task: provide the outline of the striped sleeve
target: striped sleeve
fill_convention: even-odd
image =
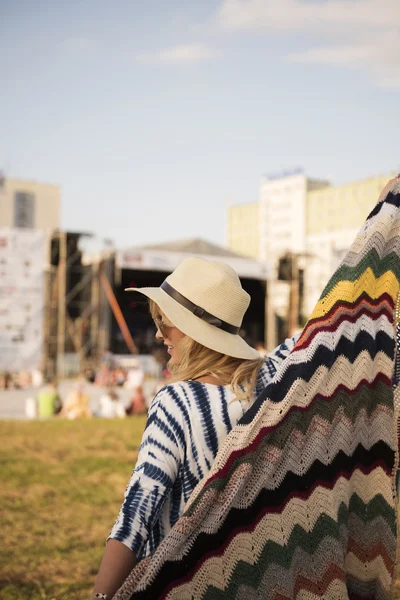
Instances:
[[[139,451],[137,463],[126,489],[122,506],[108,539],[115,539],[125,544],[138,557],[147,541],[151,530],[158,518],[168,493],[172,487],[177,476],[184,453],[185,441],[180,410],[172,399],[166,386],[155,397],[150,408],[146,426]]]
[[[300,336],[300,333],[287,339],[266,356],[259,375],[256,390],[256,395],[262,392],[266,385],[270,383],[280,365],[291,352]]]
[[[275,372],[283,361],[292,351],[295,345],[301,334],[299,333],[292,337],[287,339],[273,350],[272,352],[268,354],[267,359],[271,365],[275,366]]]

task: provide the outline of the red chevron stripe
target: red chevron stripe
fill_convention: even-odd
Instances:
[[[340,311],[340,316],[334,321],[330,323],[328,319],[326,325],[319,324],[314,326],[311,332],[306,331],[308,335],[302,336],[301,337],[296,344],[295,351],[298,351],[308,347],[317,334],[324,332],[334,332],[339,327],[341,323],[345,321],[350,323],[354,323],[363,315],[370,317],[372,321],[377,321],[381,316],[385,315],[388,319],[389,323],[393,323],[393,311],[386,303],[381,306],[379,312],[371,310],[371,307],[367,306],[363,303],[353,312],[347,312]]]
[[[221,543],[218,549],[210,551],[202,555],[200,560],[197,563],[195,569],[178,580],[176,580],[167,587],[160,598],[165,599],[170,591],[174,588],[184,584],[190,581],[194,573],[199,571],[203,564],[209,559],[215,557],[219,557],[223,555],[225,550],[236,536],[242,533],[253,531],[264,517],[268,513],[282,513],[287,503],[294,498],[305,499],[309,498],[317,487],[322,487],[329,490],[333,489],[337,483],[338,479],[342,477],[349,480],[356,469],[366,475],[373,471],[380,466],[390,476],[390,470],[386,470],[386,465],[380,461],[376,461],[367,467],[363,465],[353,467],[351,473],[343,472],[339,472],[333,481],[329,482],[318,480],[313,486],[303,493],[291,493],[279,507],[268,507],[264,509],[258,514],[256,519],[252,521],[251,525],[238,527],[232,531],[230,535],[223,544]]]
[[[391,573],[394,567],[394,562],[390,556],[390,555],[383,543],[377,543],[372,546],[368,546],[364,548],[353,538],[349,538],[347,548],[348,552],[352,552],[361,562],[369,562],[373,561],[376,557],[380,556],[382,558],[389,573]]]
[[[344,583],[346,579],[344,571],[337,565],[330,563],[321,580],[317,582],[313,581],[305,576],[299,575],[296,580],[295,587],[295,598],[303,590],[304,590],[322,598],[327,591],[332,582],[336,580],[340,581]],[[310,556],[310,562],[313,560]]]
[[[309,324],[316,323],[321,321],[332,317],[339,309],[343,308],[347,308],[352,309],[352,307],[358,306],[361,302],[366,301],[372,306],[378,307],[382,302],[386,302],[390,307],[394,308],[394,302],[392,297],[386,292],[385,292],[375,299],[370,297],[365,291],[352,302],[340,300],[336,302],[326,314],[322,317],[317,317],[308,321]]]
[[[393,314],[394,304],[393,300],[389,294],[385,293],[375,299],[370,298],[370,296],[364,292],[353,302],[338,301],[324,316],[309,320],[296,345],[297,349],[298,344],[309,335],[309,330],[329,322],[330,323],[335,320],[337,314],[346,309],[350,313],[357,311],[359,306],[362,305],[368,306],[371,308],[378,308],[382,305],[386,305],[391,315],[391,319],[393,319]]]
[[[315,402],[322,401],[329,401],[335,396],[338,391],[342,390],[351,396],[356,395],[363,385],[372,391],[380,380],[391,388],[391,380],[387,378],[384,374],[378,373],[376,377],[372,382],[362,379],[353,391],[342,383],[335,389],[331,395],[326,396],[318,393],[307,407],[296,406],[292,406],[289,410],[285,418],[293,412],[306,412]],[[231,451],[229,458],[224,466],[216,473],[207,480],[209,483],[215,479],[226,477],[231,468],[232,463],[236,462],[238,456],[242,456],[244,452],[249,455],[256,450],[261,442],[264,441],[265,436],[276,429],[281,426],[281,421],[277,424],[263,427],[252,442],[244,450],[242,449]]]
[[[320,479],[315,481],[312,486],[303,492],[293,492],[287,496],[281,504],[277,506],[268,506],[259,513],[257,519],[252,522],[251,526],[239,527],[232,531],[232,535],[227,539],[226,546],[238,533],[253,531],[266,514],[281,514],[289,502],[294,499],[298,499],[304,501],[308,500],[315,490],[316,488],[320,487],[331,491],[335,486],[340,478],[343,478],[349,481],[355,469],[356,470],[366,475],[372,472],[375,468],[380,467],[389,476],[391,475],[391,471],[383,461],[379,460],[368,466],[362,465],[355,465],[352,472],[340,471],[337,473],[335,479],[331,481],[325,481]]]

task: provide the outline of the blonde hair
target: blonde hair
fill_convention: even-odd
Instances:
[[[230,385],[236,400],[246,400],[250,402],[254,401],[254,391],[259,370],[263,362],[263,358],[249,360],[231,357],[208,348],[197,342],[187,335],[180,341],[181,361],[179,365],[167,364],[172,376],[171,382],[185,381],[212,375],[224,385]],[[162,325],[176,327],[165,315],[154,301],[150,299],[149,304],[152,317],[157,327],[162,331]]]

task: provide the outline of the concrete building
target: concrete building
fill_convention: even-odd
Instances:
[[[317,234],[359,228],[376,203],[378,196],[389,179],[396,175],[381,175],[376,177],[370,177],[363,180],[342,185],[309,191],[307,198],[307,219],[306,228],[308,237]]]
[[[227,220],[227,245],[230,250],[236,253],[256,259],[259,259],[259,202],[254,202],[256,203],[236,205],[228,207]]]
[[[37,229],[43,231],[46,235],[50,235],[53,231],[60,228],[60,188],[55,185],[41,183],[34,181],[27,181],[8,178],[0,174],[0,227]]]
[[[300,168],[295,170],[264,178],[261,183],[259,205],[259,258],[263,263],[268,264],[272,275],[269,283],[268,302],[269,315],[268,320],[269,326],[267,348],[270,349],[280,341],[287,334],[292,334],[296,327],[290,327],[291,331],[287,331],[287,322],[290,304],[294,302],[293,296],[294,290],[289,282],[278,280],[278,268],[280,259],[287,254],[295,255],[298,259],[295,267],[302,270],[306,249],[307,198],[310,191],[320,189],[329,185],[327,181],[314,180],[307,177]],[[297,316],[294,320],[298,326],[300,318],[300,308],[296,308]],[[302,290],[296,289],[296,299]],[[299,299],[295,301],[299,306]]]
[[[303,254],[305,250],[307,203],[308,193],[312,190],[322,189],[330,184],[324,181],[309,179],[302,170],[298,169],[278,175],[265,177],[261,182],[259,203],[260,221],[259,229],[260,243],[260,259],[273,265],[277,269],[279,258],[286,253]]]
[[[309,191],[307,197],[306,230],[306,259],[304,283],[304,313],[309,316],[329,279],[350,247],[364,221],[376,203],[378,196],[389,179],[396,174],[391,174],[369,178],[348,184]]]
[[[339,186],[331,186],[328,181],[310,179],[300,169],[266,177],[261,181],[259,203],[229,207],[227,217],[227,245],[233,251],[253,257],[261,261],[269,273],[267,309],[268,334],[266,338],[267,349],[271,349],[286,335],[293,332],[297,317],[299,328],[310,314],[327,282],[351,245],[365,219],[374,206],[381,191],[393,174],[377,176]],[[279,260],[286,255],[291,255],[296,258],[292,264],[294,282],[279,280],[278,275]]]

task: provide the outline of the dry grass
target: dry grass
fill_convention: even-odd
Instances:
[[[1,482],[0,497],[2,532],[2,541],[0,549],[0,597],[4,600],[30,599],[35,600],[59,600],[88,598],[103,551],[104,542],[118,512],[126,484],[137,456],[137,452],[145,422],[144,418],[133,418],[121,421],[92,420],[75,422],[57,421],[28,423],[14,422],[0,422],[0,478]]]
[[[126,484],[137,456],[137,452],[145,422],[144,417],[118,421],[95,420],[74,422],[56,421],[27,423],[21,422],[0,422],[0,501],[2,542],[0,546],[0,599],[5,600],[53,600],[87,599],[102,556],[104,542],[118,512]],[[400,599],[400,581],[394,598]]]

